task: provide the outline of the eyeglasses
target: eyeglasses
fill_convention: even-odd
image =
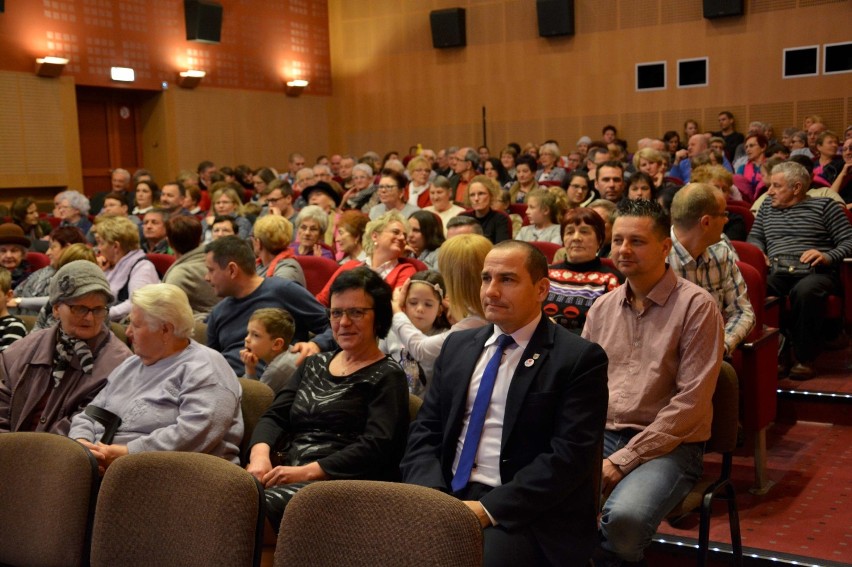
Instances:
[[[338,321],[343,318],[344,313],[351,321],[357,321],[364,318],[368,311],[373,310],[375,308],[363,307],[354,307],[352,308],[335,308],[327,310],[327,312],[331,320]]]
[[[70,311],[75,317],[82,318],[91,313],[93,317],[98,319],[104,317],[108,314],[109,310],[107,307],[100,307],[90,308],[83,305],[70,305],[66,304]]]
[[[724,210],[724,211],[717,213],[712,214],[709,216],[719,217],[723,217],[728,218],[730,213],[729,212],[728,210]]]
[[[378,185],[377,188],[380,191],[386,191],[397,190],[399,186],[393,185]]]
[[[314,226],[301,225],[298,227],[298,231],[305,232],[321,232],[321,231],[320,227]]]

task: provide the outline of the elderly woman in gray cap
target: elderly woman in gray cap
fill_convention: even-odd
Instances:
[[[50,328],[34,332],[16,342],[0,354],[0,432],[39,431],[67,434],[72,417],[86,406],[104,385],[110,372],[133,353],[104,325],[108,318],[108,307],[114,298],[102,270],[93,262],[78,260],[67,264],[58,270],[49,285],[49,296],[54,315],[60,323]]]

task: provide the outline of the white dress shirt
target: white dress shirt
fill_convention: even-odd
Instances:
[[[500,462],[502,431],[507,397],[512,378],[524,352],[541,318],[541,313],[535,319],[512,334],[515,344],[506,348],[498,371],[477,452],[469,482],[476,482],[494,487],[501,485]],[[504,332],[495,324],[493,333],[488,339],[475,367],[469,385],[462,430],[458,442],[452,470],[456,471],[467,431],[473,406],[482,376],[489,361],[497,350],[496,340]]]

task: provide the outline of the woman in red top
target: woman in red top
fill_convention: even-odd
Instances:
[[[394,289],[403,285],[412,275],[418,271],[414,264],[410,263],[403,257],[405,253],[409,230],[408,224],[404,216],[396,211],[391,211],[366,224],[363,240],[363,246],[367,256],[367,261],[351,260],[343,264],[331,278],[317,296],[319,302],[328,307],[330,298],[329,291],[331,285],[340,273],[364,265],[369,267],[378,274]]]

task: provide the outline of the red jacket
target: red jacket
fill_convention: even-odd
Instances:
[[[394,290],[402,285],[413,275],[417,272],[417,268],[405,258],[400,258],[399,262],[384,279]],[[330,286],[340,273],[352,269],[366,265],[362,262],[357,260],[350,260],[342,265],[332,276],[317,296],[317,300],[326,307],[330,307]]]

